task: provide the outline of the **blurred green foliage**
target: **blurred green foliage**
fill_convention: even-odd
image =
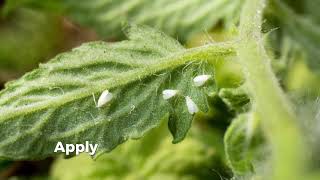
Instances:
[[[129,142],[120,146],[111,153],[102,155],[95,161],[85,154],[71,159],[65,159],[59,158],[53,166],[52,173],[52,180],[66,179],[71,180],[83,180],[90,179],[94,180],[109,179],[138,180],[143,179],[158,180],[165,179],[172,180],[181,179],[185,180],[208,179],[218,179],[222,176],[227,177],[231,175],[226,172],[226,166],[223,159],[224,155],[223,148],[222,133],[214,129],[201,127],[194,125],[187,137],[183,142],[175,145],[171,144],[171,139],[165,123],[159,128],[157,128],[148,133],[139,141],[132,140]]]
[[[70,18],[75,22],[88,27],[93,28],[104,38],[112,39],[122,37],[124,35],[121,31],[122,27],[127,23],[145,24],[155,27],[176,38],[185,43],[191,36],[212,28],[220,23],[225,27],[229,27],[233,25],[237,22],[243,0],[238,0],[234,1],[230,0],[179,0],[159,0],[155,1],[145,0],[94,0],[86,1],[68,0],[8,0],[2,14],[7,14],[19,7],[29,7],[45,11],[50,11],[56,13],[60,13]]]
[[[61,33],[61,22],[56,16],[45,14],[28,9],[20,9],[0,20],[0,74],[3,80],[14,77],[35,67],[38,65],[39,61],[45,61],[55,53],[59,47],[63,37],[63,33]]]

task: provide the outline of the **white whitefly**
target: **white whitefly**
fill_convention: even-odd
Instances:
[[[162,92],[163,96],[163,99],[167,100],[177,95],[178,91],[178,90],[167,89]]]
[[[190,114],[194,114],[198,112],[199,110],[198,106],[196,105],[192,99],[188,96],[185,97],[187,107]]]
[[[99,108],[103,106],[112,100],[113,97],[112,92],[111,94],[108,90],[104,90],[106,91],[103,91],[99,98],[97,105],[98,109]]]
[[[198,87],[204,85],[208,79],[212,77],[211,75],[198,75],[200,76],[196,76],[193,80],[193,81],[196,87],[197,86]]]

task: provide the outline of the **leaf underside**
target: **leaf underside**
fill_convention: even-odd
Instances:
[[[144,133],[159,125],[164,118],[169,117],[169,125],[174,138],[173,142],[176,143],[182,140],[190,127],[193,115],[189,114],[183,96],[190,96],[202,111],[206,112],[208,108],[206,96],[206,92],[214,89],[214,85],[199,87],[193,86],[192,79],[198,74],[209,74],[213,75],[213,71],[205,60],[196,62],[182,63],[173,63],[171,58],[186,51],[181,45],[174,40],[157,31],[144,27],[131,26],[128,30],[128,36],[129,40],[115,43],[96,42],[85,44],[71,51],[57,56],[47,64],[43,64],[37,69],[27,74],[17,81],[9,82],[4,90],[0,92],[0,157],[11,159],[38,159],[53,155],[54,149],[58,141],[67,144],[83,143],[87,141],[100,144],[95,157],[104,152],[110,151],[128,139],[134,139],[142,137]],[[111,102],[101,108],[96,107],[95,101],[106,88],[113,93],[114,97]],[[161,93],[165,89],[179,89],[179,95],[169,100],[164,100]]]

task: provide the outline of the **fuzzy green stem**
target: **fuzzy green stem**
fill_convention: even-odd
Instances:
[[[261,33],[262,15],[265,4],[265,0],[247,0],[242,10],[240,28],[240,41],[237,48],[239,60],[243,67],[251,97],[253,100],[253,107],[258,113],[261,118],[264,130],[271,145],[272,145],[273,155],[272,159],[273,171],[273,175],[270,179],[284,180],[285,179],[301,179],[301,170],[303,166],[303,144],[302,137],[299,131],[295,115],[291,108],[291,106],[280,87],[274,74],[271,69],[270,60],[266,53],[263,45],[263,41]]]

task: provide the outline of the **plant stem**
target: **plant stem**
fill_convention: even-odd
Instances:
[[[238,47],[237,46],[239,61],[243,67],[253,104],[254,111],[257,111],[262,121],[263,127],[269,141],[272,147],[273,153],[272,161],[273,175],[270,179],[284,180],[287,179],[301,179],[301,167],[303,167],[303,144],[302,137],[299,130],[294,112],[292,111],[290,103],[286,99],[285,95],[280,87],[274,74],[271,69],[270,60],[267,55],[263,45],[263,40],[261,34],[262,15],[265,4],[265,0],[247,0],[242,10],[240,28],[240,41]]]

